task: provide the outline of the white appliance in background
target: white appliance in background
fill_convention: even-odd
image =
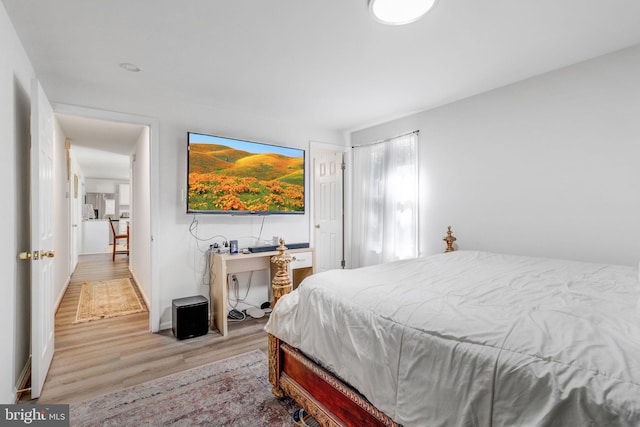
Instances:
[[[95,219],[96,217],[94,208],[92,204],[84,204],[83,207],[83,219]]]
[[[107,217],[115,218],[116,212],[116,193],[97,193],[87,192],[85,198],[85,203],[93,205],[94,209],[97,210],[96,219],[107,219]]]

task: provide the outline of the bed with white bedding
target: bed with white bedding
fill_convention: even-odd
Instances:
[[[362,394],[372,405],[401,426],[640,426],[640,316],[636,310],[640,294],[637,268],[465,251],[456,252],[352,270],[335,270],[310,276],[297,289],[279,300],[265,329],[279,341],[295,348]]]

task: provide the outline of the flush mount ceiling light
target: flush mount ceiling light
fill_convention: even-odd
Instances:
[[[369,9],[375,19],[383,24],[392,25],[402,25],[414,22],[428,12],[435,4],[437,0],[369,0]]]
[[[137,66],[135,64],[129,63],[120,63],[119,66],[125,70],[127,71],[134,72],[138,72],[142,70]]]

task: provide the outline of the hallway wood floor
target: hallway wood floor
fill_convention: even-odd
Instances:
[[[81,284],[87,281],[106,280],[118,278],[131,278],[128,268],[128,258],[120,256],[113,263],[110,254],[82,255],[56,314],[55,323],[55,352],[51,367],[38,403],[71,403],[120,389],[204,364],[234,356],[255,349],[267,352],[267,338],[263,328],[267,318],[229,323],[230,333],[225,337],[211,330],[208,335],[180,341],[174,338],[171,329],[155,334],[149,333],[149,316],[147,312],[77,324],[73,324],[79,299]]]

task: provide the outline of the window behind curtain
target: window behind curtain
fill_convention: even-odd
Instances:
[[[418,160],[417,156],[418,136],[417,132],[380,142],[353,148],[354,167],[353,176],[353,267],[359,267],[415,257],[418,253]]]

